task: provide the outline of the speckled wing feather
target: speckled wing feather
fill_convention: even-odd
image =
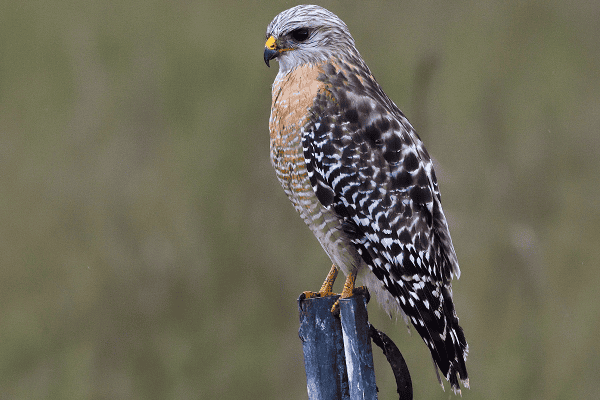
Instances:
[[[456,391],[459,378],[468,385],[465,363],[467,350],[467,344],[453,307],[450,282],[453,276],[461,274],[441,205],[437,183],[430,157],[409,122],[381,89],[361,59],[348,60],[334,59],[324,65],[318,79],[325,84],[313,103],[308,121],[302,128],[302,142],[307,171],[314,190],[320,202],[337,213],[343,220],[342,226],[363,259],[375,275],[396,299],[429,348],[437,365]]]

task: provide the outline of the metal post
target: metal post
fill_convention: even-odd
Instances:
[[[300,324],[299,335],[303,345],[309,400],[328,400],[335,399],[350,400],[367,399],[372,400],[377,399],[377,394],[365,297],[358,295],[340,301],[340,319],[331,313],[331,307],[339,296],[305,299],[302,294],[298,300],[300,315]]]
[[[350,396],[351,400],[366,399],[372,400],[377,399],[377,392],[371,343],[369,332],[369,326],[366,306],[367,302],[364,296],[360,295],[354,295],[352,297],[340,300],[340,313],[343,335]]]
[[[310,400],[330,400],[335,399],[350,400],[349,393],[341,325],[340,320],[331,313],[331,308],[339,296],[333,296],[321,298],[305,298],[302,294],[298,300],[300,319],[299,336],[303,344],[308,396]]]

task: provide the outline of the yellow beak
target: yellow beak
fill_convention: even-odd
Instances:
[[[265,46],[267,49],[274,50],[276,49],[276,39],[272,36],[270,36],[267,40],[265,44]]]
[[[270,36],[267,40],[265,44],[264,56],[264,60],[267,66],[270,67],[269,62],[271,60],[279,55],[279,53],[276,48],[276,39],[272,36]]]

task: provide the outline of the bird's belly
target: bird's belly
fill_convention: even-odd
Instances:
[[[358,271],[364,264],[354,245],[342,228],[342,219],[332,210],[323,206],[317,197],[311,185],[307,172],[301,145],[299,142],[283,147],[278,145],[275,141],[271,141],[271,161],[276,171],[277,177],[288,197],[296,210],[311,230],[333,263],[347,275],[351,271]]]

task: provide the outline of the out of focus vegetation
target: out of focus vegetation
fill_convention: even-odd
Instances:
[[[277,13],[296,4],[288,2],[224,1],[19,1],[2,2],[0,19],[0,399],[50,398],[61,399],[303,399],[306,391],[296,304],[300,291],[318,288],[330,265],[321,248],[297,216],[276,181],[269,162],[267,129],[271,84],[278,67],[267,69],[262,60],[265,27]],[[600,39],[600,2],[588,1],[481,1],[323,2],[349,25],[360,51],[385,90],[413,122],[436,162],[445,208],[463,274],[454,285],[455,304],[470,345],[469,369],[472,389],[463,392],[464,399],[596,398],[600,392]],[[408,336],[402,321],[390,321],[373,301],[370,306],[371,320],[398,343],[411,369],[416,398],[449,398],[437,385],[429,353],[417,335]],[[394,381],[384,359],[376,349],[380,398],[394,398]]]

